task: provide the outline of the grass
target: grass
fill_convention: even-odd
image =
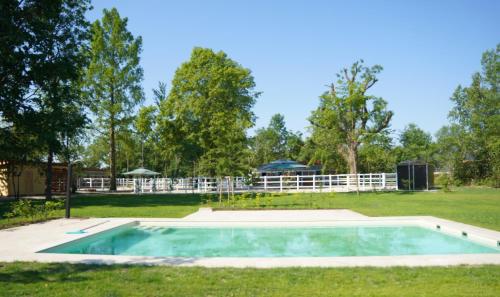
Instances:
[[[238,208],[254,209],[285,208],[289,209],[344,208],[353,210],[369,216],[395,216],[430,215],[496,230],[500,230],[500,189],[484,188],[460,188],[452,192],[378,192],[362,193],[358,196],[354,193],[326,193],[274,194],[269,197],[246,199],[239,199],[233,203],[225,203],[222,207],[227,209]],[[205,197],[201,195],[182,194],[174,195],[170,194],[148,195],[113,194],[103,195],[80,195],[72,199],[72,216],[77,217],[165,217],[178,218],[183,217],[195,211],[206,202]],[[10,202],[0,202],[0,229],[29,222],[28,219],[19,218],[7,219],[3,217],[8,210]],[[209,206],[217,207],[219,203],[212,201]],[[65,211],[61,210],[58,216],[62,217]]]
[[[198,210],[201,202],[200,195],[183,194],[149,195],[132,195],[128,194],[122,195],[95,195],[79,196],[72,200],[72,215],[78,217],[163,217],[180,218],[185,216]]]
[[[253,269],[157,267],[112,265],[42,264],[29,263],[0,263],[0,296],[190,296],[496,296],[500,290],[500,266],[472,266],[409,268],[405,267],[385,268],[313,268]],[[359,196],[351,193],[329,193],[278,195],[249,199],[239,199],[232,203],[225,203],[224,208],[274,209],[279,208],[347,208],[372,216],[411,215],[431,215],[493,229],[500,230],[500,190],[484,188],[462,188],[450,193],[438,192],[397,193],[363,193]],[[195,211],[206,202],[206,197],[199,195],[91,195],[75,197],[72,202],[72,215],[80,217],[182,217]],[[0,202],[0,228],[25,223],[27,219],[17,218],[7,220],[1,217],[9,210],[9,202]],[[209,206],[217,206],[217,202],[211,202]],[[62,209],[58,216],[64,215]]]
[[[175,195],[145,195],[113,194],[97,195],[79,195],[71,198],[71,217],[163,217],[178,218],[183,217],[198,210],[201,202],[200,195],[181,194]],[[10,209],[10,205],[13,201],[5,202],[0,201],[0,229],[27,224],[45,220],[39,217],[34,221],[28,218],[17,217],[8,219],[4,216]],[[59,218],[64,216],[64,210],[60,210],[56,215],[50,218]],[[44,203],[41,200],[33,203]]]
[[[63,296],[497,296],[500,289],[500,266],[463,266],[451,268],[405,268],[401,267],[391,268],[341,268],[259,269],[228,269],[128,266],[22,263],[0,263],[0,296],[48,296],[52,297]]]
[[[362,193],[358,196],[354,193],[306,193],[283,195],[275,195],[270,198],[260,198],[260,206],[255,203],[256,199],[238,200],[232,204],[226,204],[224,208],[282,208],[292,209],[313,208],[321,209],[326,208],[343,208],[353,210],[369,216],[401,216],[430,215],[496,230],[500,230],[500,189],[486,188],[459,188],[452,192],[376,192]],[[270,204],[266,204],[266,200],[271,200]]]

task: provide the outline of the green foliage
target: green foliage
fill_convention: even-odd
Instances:
[[[0,2],[0,25],[1,31],[0,66],[0,155],[2,160],[9,160],[16,169],[10,171],[20,171],[23,165],[30,161],[38,161],[43,152],[51,164],[53,154],[62,152],[64,142],[78,134],[86,123],[86,117],[83,111],[85,104],[81,97],[79,85],[82,67],[87,63],[82,51],[87,42],[88,24],[84,16],[90,7],[89,0],[33,1],[16,1],[8,0]],[[47,184],[50,184],[51,170],[46,170]],[[48,194],[50,198],[50,187],[47,187]]]
[[[134,125],[137,135],[140,139],[141,145],[141,166],[161,172],[165,170],[165,162],[161,156],[161,147],[159,144],[159,134],[156,125],[159,107],[156,104],[151,106],[144,106],[140,108],[135,120]]]
[[[368,137],[376,135],[388,128],[393,113],[386,109],[387,103],[384,99],[367,94],[367,91],[378,81],[377,76],[383,68],[379,64],[369,68],[364,66],[362,60],[353,64],[350,69],[344,68],[342,72],[337,74],[337,82],[331,84],[329,92],[325,92],[320,98],[320,105],[312,114],[309,119],[313,127],[312,137],[315,144],[320,145],[327,143],[330,149],[335,149],[348,165],[350,173],[357,173],[358,147],[365,142]]]
[[[114,8],[110,10],[104,9],[102,20],[97,20],[92,24],[91,33],[92,33],[89,54],[90,63],[85,73],[85,92],[90,101],[90,108],[95,115],[98,126],[104,128],[105,131],[101,131],[109,144],[109,158],[107,163],[111,172],[111,190],[116,190],[116,135],[119,130],[127,130],[132,121],[132,112],[135,106],[143,100],[142,88],[140,84],[143,78],[143,71],[139,63],[139,56],[142,46],[142,37],[135,38],[127,29],[127,18],[121,18],[117,10]]]
[[[450,187],[452,183],[452,181],[449,174],[447,173],[443,173],[439,175],[438,175],[436,179],[436,184],[442,187],[442,190],[445,192],[449,192],[451,191]]]
[[[359,147],[359,172],[362,173],[390,172],[394,172],[396,163],[396,156],[395,156],[391,138],[387,130],[376,135],[367,138],[366,142]]]
[[[467,87],[458,86],[451,98],[454,105],[449,114],[451,125],[440,130],[438,134],[438,148],[442,157],[442,162],[449,166],[455,179],[465,183],[474,183],[483,179],[493,180],[496,187],[500,186],[500,96],[498,88],[500,84],[500,58],[500,43],[496,48],[485,52],[481,61],[482,67],[482,72],[473,74],[471,86]]]
[[[283,115],[279,114],[273,115],[267,128],[258,129],[255,136],[251,139],[252,159],[252,166],[256,167],[269,162],[280,159],[287,159],[298,160],[300,156],[300,152],[304,144],[301,133],[299,132],[295,133],[287,129]]]
[[[338,141],[333,137],[329,136],[329,132],[324,129],[313,129],[313,133],[306,141],[301,151],[299,159],[308,162],[309,165],[321,165],[321,173],[326,174],[344,173],[348,171],[346,162],[340,154],[338,150]]]
[[[433,155],[435,151],[435,146],[432,140],[432,136],[421,129],[415,124],[411,123],[412,124],[407,125],[401,134],[399,139],[401,146],[396,149],[397,159],[398,163],[402,161],[411,160],[418,160],[430,163],[435,164]]]
[[[182,174],[189,175],[195,168],[198,175],[218,176],[241,175],[249,171],[245,164],[248,156],[246,130],[254,125],[255,116],[251,110],[259,93],[253,91],[255,84],[250,71],[229,58],[222,52],[216,53],[210,49],[195,48],[189,61],[182,64],[176,71],[168,98],[161,104],[158,122],[163,150],[162,156],[171,161],[171,175],[177,176]]]
[[[60,201],[48,201],[43,204],[38,204],[34,203],[30,200],[26,199],[21,199],[11,204],[11,210],[5,216],[9,218],[14,218],[18,217],[30,219],[33,222],[40,218],[41,219],[46,219],[55,215],[57,211],[63,208],[64,203]]]

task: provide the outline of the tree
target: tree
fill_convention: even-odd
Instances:
[[[141,37],[135,38],[127,29],[127,18],[121,18],[117,10],[114,8],[110,10],[105,9],[103,18],[94,22],[91,29],[90,64],[86,71],[85,83],[87,95],[91,101],[90,107],[96,116],[98,124],[106,129],[108,134],[109,144],[110,190],[116,190],[116,134],[120,127],[125,127],[131,123],[131,114],[135,106],[142,102],[144,96],[140,84],[143,78],[143,71],[139,63],[140,61],[139,55],[141,51],[142,41]]]
[[[433,163],[434,144],[432,140],[432,136],[421,129],[415,124],[411,123],[412,124],[407,125],[401,134],[399,140],[401,144],[401,147],[398,147],[398,161],[411,160],[419,160]]]
[[[338,144],[335,138],[325,136],[326,132],[316,129],[309,138],[307,138],[302,148],[298,160],[307,162],[310,165],[320,165],[322,174],[329,174],[342,173],[347,170],[346,162],[345,161],[338,151]]]
[[[192,168],[196,167],[197,173],[219,177],[240,174],[247,170],[245,163],[246,156],[241,156],[242,152],[246,152],[247,143],[246,130],[253,126],[255,116],[251,110],[259,93],[253,91],[255,84],[250,70],[243,67],[231,59],[222,51],[216,53],[210,49],[200,48],[194,48],[189,61],[181,65],[176,71],[168,98],[161,104],[158,124],[164,150],[163,156],[173,161],[177,175],[181,172],[191,175]]]
[[[455,160],[454,175],[464,182],[469,182],[473,179],[491,179],[494,186],[499,186],[500,174],[500,97],[499,93],[500,79],[500,43],[495,49],[489,50],[484,53],[481,60],[482,72],[473,74],[471,86],[467,87],[458,86],[451,98],[454,105],[449,115],[455,137],[460,137],[455,141],[460,143],[460,154],[453,154],[459,159]]]
[[[286,149],[287,147],[287,158],[293,160],[300,160],[300,154],[302,149],[304,145],[304,141],[302,135],[302,133],[289,131],[286,143],[287,141]]]
[[[467,149],[464,142],[462,141],[467,136],[464,130],[460,126],[453,124],[448,126],[444,126],[437,131],[435,135],[436,139],[436,163],[440,170],[441,171],[449,171],[454,175],[455,168],[459,168],[460,167],[458,163],[466,159]]]
[[[363,66],[362,60],[353,64],[350,69],[344,68],[342,72],[337,74],[338,82],[330,84],[330,91],[323,94],[320,98],[320,106],[314,111],[309,119],[312,125],[313,131],[320,139],[316,143],[329,143],[336,148],[348,165],[351,174],[356,174],[358,165],[358,149],[367,139],[387,129],[393,114],[386,109],[387,102],[381,98],[366,94],[368,90],[378,81],[376,75],[382,70],[382,66],[376,65],[370,68]],[[324,137],[332,139],[325,142]]]
[[[155,106],[143,106],[139,111],[135,119],[135,128],[141,141],[141,166],[144,167],[144,149],[145,143],[152,145],[154,144],[153,134],[154,130],[154,125],[156,118],[156,114],[155,114],[157,110]]]
[[[66,0],[62,1],[8,1],[1,2],[0,9],[1,13],[2,41],[0,48],[2,59],[0,67],[0,115],[4,124],[2,134],[21,133],[26,137],[14,136],[12,140],[29,139],[36,139],[36,147],[43,147],[47,153],[46,184],[46,198],[51,199],[51,181],[53,156],[61,150],[64,139],[74,136],[85,123],[86,118],[83,113],[81,97],[77,85],[85,60],[81,51],[86,42],[88,25],[84,15],[90,6],[89,1]],[[4,146],[8,150],[19,146]]]
[[[254,167],[279,159],[292,159],[297,160],[299,157],[300,151],[303,145],[301,134],[287,130],[283,114],[277,114],[273,115],[267,128],[258,129],[255,136],[251,140],[251,146],[253,153],[253,159],[252,164]]]
[[[397,163],[391,138],[387,130],[382,133],[380,133],[368,138],[364,144],[360,146],[359,153],[359,170],[364,173],[385,172],[394,172],[396,163]]]

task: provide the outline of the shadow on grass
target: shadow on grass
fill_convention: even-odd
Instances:
[[[55,263],[32,266],[21,263],[15,263],[13,264],[7,264],[7,269],[0,267],[0,283],[25,283],[23,284],[42,282],[70,282],[85,281],[86,279],[80,273],[89,272],[100,270],[116,270],[116,267],[103,265],[91,265],[79,264]]]
[[[147,256],[147,260],[153,262],[150,264],[144,264],[145,258],[140,257],[136,259],[130,260],[122,264],[118,264],[111,260],[99,260],[95,259],[83,260],[81,264],[61,263],[30,263],[26,262],[4,263],[0,263],[0,288],[3,283],[11,283],[30,284],[44,282],[42,283],[71,282],[80,282],[94,279],[95,273],[102,272],[114,272],[120,270],[144,267],[149,267],[153,264],[168,265],[181,265],[195,262],[197,258],[172,258],[168,257],[164,258],[159,257],[152,260]]]
[[[193,206],[201,204],[201,195],[194,194],[179,194],[175,195],[98,195],[92,196],[88,195],[82,196],[77,196],[72,198],[72,208],[80,208],[90,206],[103,206],[126,207],[131,207],[146,206],[150,207],[159,206]]]

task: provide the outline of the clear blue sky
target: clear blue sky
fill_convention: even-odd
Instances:
[[[371,94],[383,97],[395,113],[392,123],[396,135],[411,121],[432,134],[448,122],[447,114],[451,107],[449,97],[458,84],[469,84],[472,73],[480,69],[481,52],[495,47],[500,40],[500,1],[422,1],[270,1],[186,1],[141,1],[123,0],[119,1],[93,0],[94,10],[87,15],[91,21],[100,18],[104,8],[116,7],[122,16],[129,18],[129,30],[135,35],[141,35],[143,39],[142,65],[144,69],[144,89],[147,99],[146,104],[151,104],[152,90],[160,80],[166,82],[169,87],[176,68],[189,58],[192,48],[198,46],[222,50],[242,65],[252,70],[258,90],[263,92],[254,109],[257,119],[256,128],[266,126],[274,113],[283,113],[290,129],[305,132],[309,124],[307,118],[318,105],[318,96],[322,94],[340,69],[359,59],[364,59],[367,65],[380,64],[385,68]]]

